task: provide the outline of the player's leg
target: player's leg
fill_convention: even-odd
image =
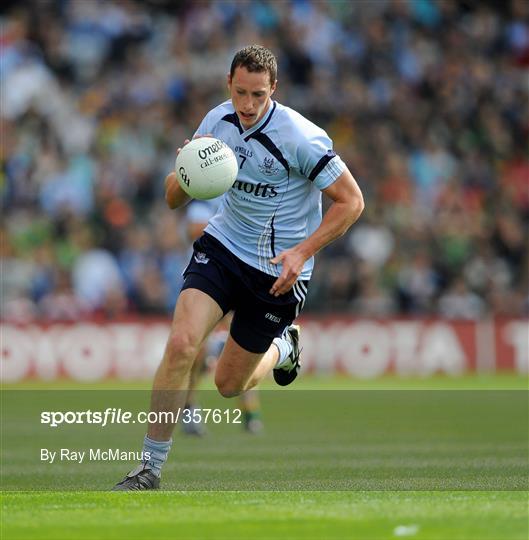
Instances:
[[[155,375],[151,400],[151,412],[159,413],[166,412],[175,414],[184,404],[189,382],[191,368],[206,338],[223,316],[233,308],[233,299],[239,285],[233,274],[223,261],[221,245],[204,235],[193,244],[194,251],[188,266],[184,272],[184,282],[175,310],[170,334],[162,361]],[[125,479],[116,486],[114,490],[134,490],[158,488],[161,469],[167,457],[172,443],[171,436],[175,426],[173,421],[164,422],[159,421],[150,423],[143,447],[144,459],[141,465],[129,473]],[[231,257],[224,257],[228,265]]]
[[[220,322],[213,333],[209,336],[206,343],[202,348],[191,370],[189,389],[187,395],[185,408],[191,411],[190,417],[191,421],[182,424],[182,432],[187,435],[202,436],[207,432],[202,422],[193,421],[193,410],[197,405],[196,390],[202,376],[206,371],[207,367],[213,360],[215,364],[220,357],[225,345],[229,332],[229,327],[232,319],[231,314],[227,314]],[[261,417],[259,394],[255,388],[243,393],[239,397],[239,401],[243,416],[243,430],[252,434],[260,433],[263,429],[263,425]]]
[[[184,405],[192,366],[206,338],[223,316],[223,311],[215,301],[208,294],[196,289],[189,288],[182,291],[176,306],[170,333],[162,361],[158,368],[154,378],[151,402],[151,411],[176,411]],[[168,423],[153,423],[149,425],[148,436],[154,440],[169,440],[175,425]]]
[[[197,405],[196,391],[202,376],[206,370],[206,351],[207,345],[202,346],[194,363],[191,369],[189,380],[188,390],[186,395],[184,408],[186,416],[189,420],[181,424],[182,432],[187,435],[197,436],[201,436],[205,435],[206,431],[202,423],[196,420],[194,413]]]
[[[202,348],[191,370],[189,388],[186,400],[185,408],[190,411],[190,421],[181,424],[183,434],[195,436],[203,436],[206,432],[205,426],[200,422],[194,420],[193,411],[197,405],[196,390],[202,376],[212,364],[216,365],[220,357],[229,333],[229,324],[232,319],[231,314],[227,314],[220,322],[213,333],[208,338],[206,344]],[[240,394],[239,400],[243,421],[242,426],[245,431],[252,434],[259,434],[263,429],[263,424],[261,416],[261,408],[259,396],[256,388]]]
[[[300,366],[299,361],[299,326],[288,326],[279,338],[270,336],[267,340],[266,336],[253,334],[245,322],[241,322],[241,318],[234,318],[234,324],[232,324],[232,332],[239,336],[244,332],[247,348],[245,348],[236,341],[232,335],[229,336],[216,368],[215,377],[215,383],[220,393],[225,397],[231,397],[236,396],[253,388],[268,374],[274,369],[274,377],[279,385],[286,385],[293,381],[297,375]],[[264,352],[252,352],[247,349],[262,347],[264,343],[270,343]],[[276,371],[280,373],[279,381]]]
[[[263,431],[263,424],[261,416],[261,407],[259,395],[257,388],[253,388],[241,394],[239,398],[241,408],[243,412],[243,427],[245,431],[251,434],[257,434]]]
[[[205,359],[206,355],[205,349],[206,348],[202,347],[199,352],[191,369],[190,373],[188,389],[186,397],[186,406],[195,403],[196,399],[196,388],[197,388],[202,374],[204,370]]]
[[[268,277],[263,281],[260,273],[253,269],[245,269],[254,277],[253,290],[247,287],[239,298],[238,306],[235,310],[230,329],[230,333],[216,369],[215,381],[220,393],[227,397],[238,395],[256,386],[273,369],[275,381],[281,385],[290,384],[296,377],[300,367],[299,326],[291,325],[303,306],[305,295],[301,296],[298,286],[286,296],[274,303],[274,298],[263,300],[267,295],[272,277]],[[307,283],[302,283],[305,292]]]
[[[225,397],[234,397],[252,388],[270,372],[276,364],[279,356],[279,352],[276,346],[272,345],[267,351],[255,353],[247,350],[237,343],[230,334],[227,340],[215,371],[215,383],[220,393]]]
[[[200,290],[188,288],[181,292],[175,310],[170,333],[162,360],[155,374],[151,398],[150,412],[170,412],[176,417],[177,410],[183,407],[187,393],[191,368],[206,338],[224,314],[217,302]],[[149,424],[143,447],[144,461],[115,486],[113,490],[135,490],[154,489],[158,487],[161,469],[167,458],[172,443],[171,436],[175,426],[174,422],[157,421]]]

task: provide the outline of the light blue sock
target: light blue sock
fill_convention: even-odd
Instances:
[[[292,347],[291,342],[281,337],[277,337],[272,341],[277,347],[279,351],[279,357],[276,363],[275,368],[280,368],[286,361],[289,355],[292,351]]]
[[[155,475],[159,477],[161,476],[161,469],[167,459],[172,443],[172,438],[168,441],[156,441],[151,439],[146,435],[144,439],[143,452],[144,456],[148,453],[149,455],[149,459],[145,459],[143,463],[150,468]]]

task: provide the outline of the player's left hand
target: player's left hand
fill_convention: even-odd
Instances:
[[[273,264],[277,264],[282,263],[282,272],[269,291],[273,296],[277,297],[287,292],[293,287],[299,276],[307,259],[301,252],[294,247],[284,251],[269,261]]]

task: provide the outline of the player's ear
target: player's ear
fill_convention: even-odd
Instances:
[[[229,72],[227,75],[227,83],[228,89],[231,89],[231,75]]]
[[[271,95],[275,92],[277,85],[277,78],[272,85],[271,87],[271,91],[270,95]]]

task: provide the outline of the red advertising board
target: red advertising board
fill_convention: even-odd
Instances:
[[[389,373],[407,376],[426,376],[441,372],[455,376],[470,372],[512,371],[519,373],[529,373],[529,319],[490,320],[481,322],[413,319],[366,320],[343,317],[306,318],[301,319],[304,369],[309,372],[341,373],[360,378],[373,378]],[[49,380],[62,377],[83,381],[95,381],[110,377],[127,380],[151,377],[161,358],[169,330],[169,322],[138,319],[124,322],[30,325],[0,324],[2,359],[0,375],[3,381],[17,381],[32,377]]]

